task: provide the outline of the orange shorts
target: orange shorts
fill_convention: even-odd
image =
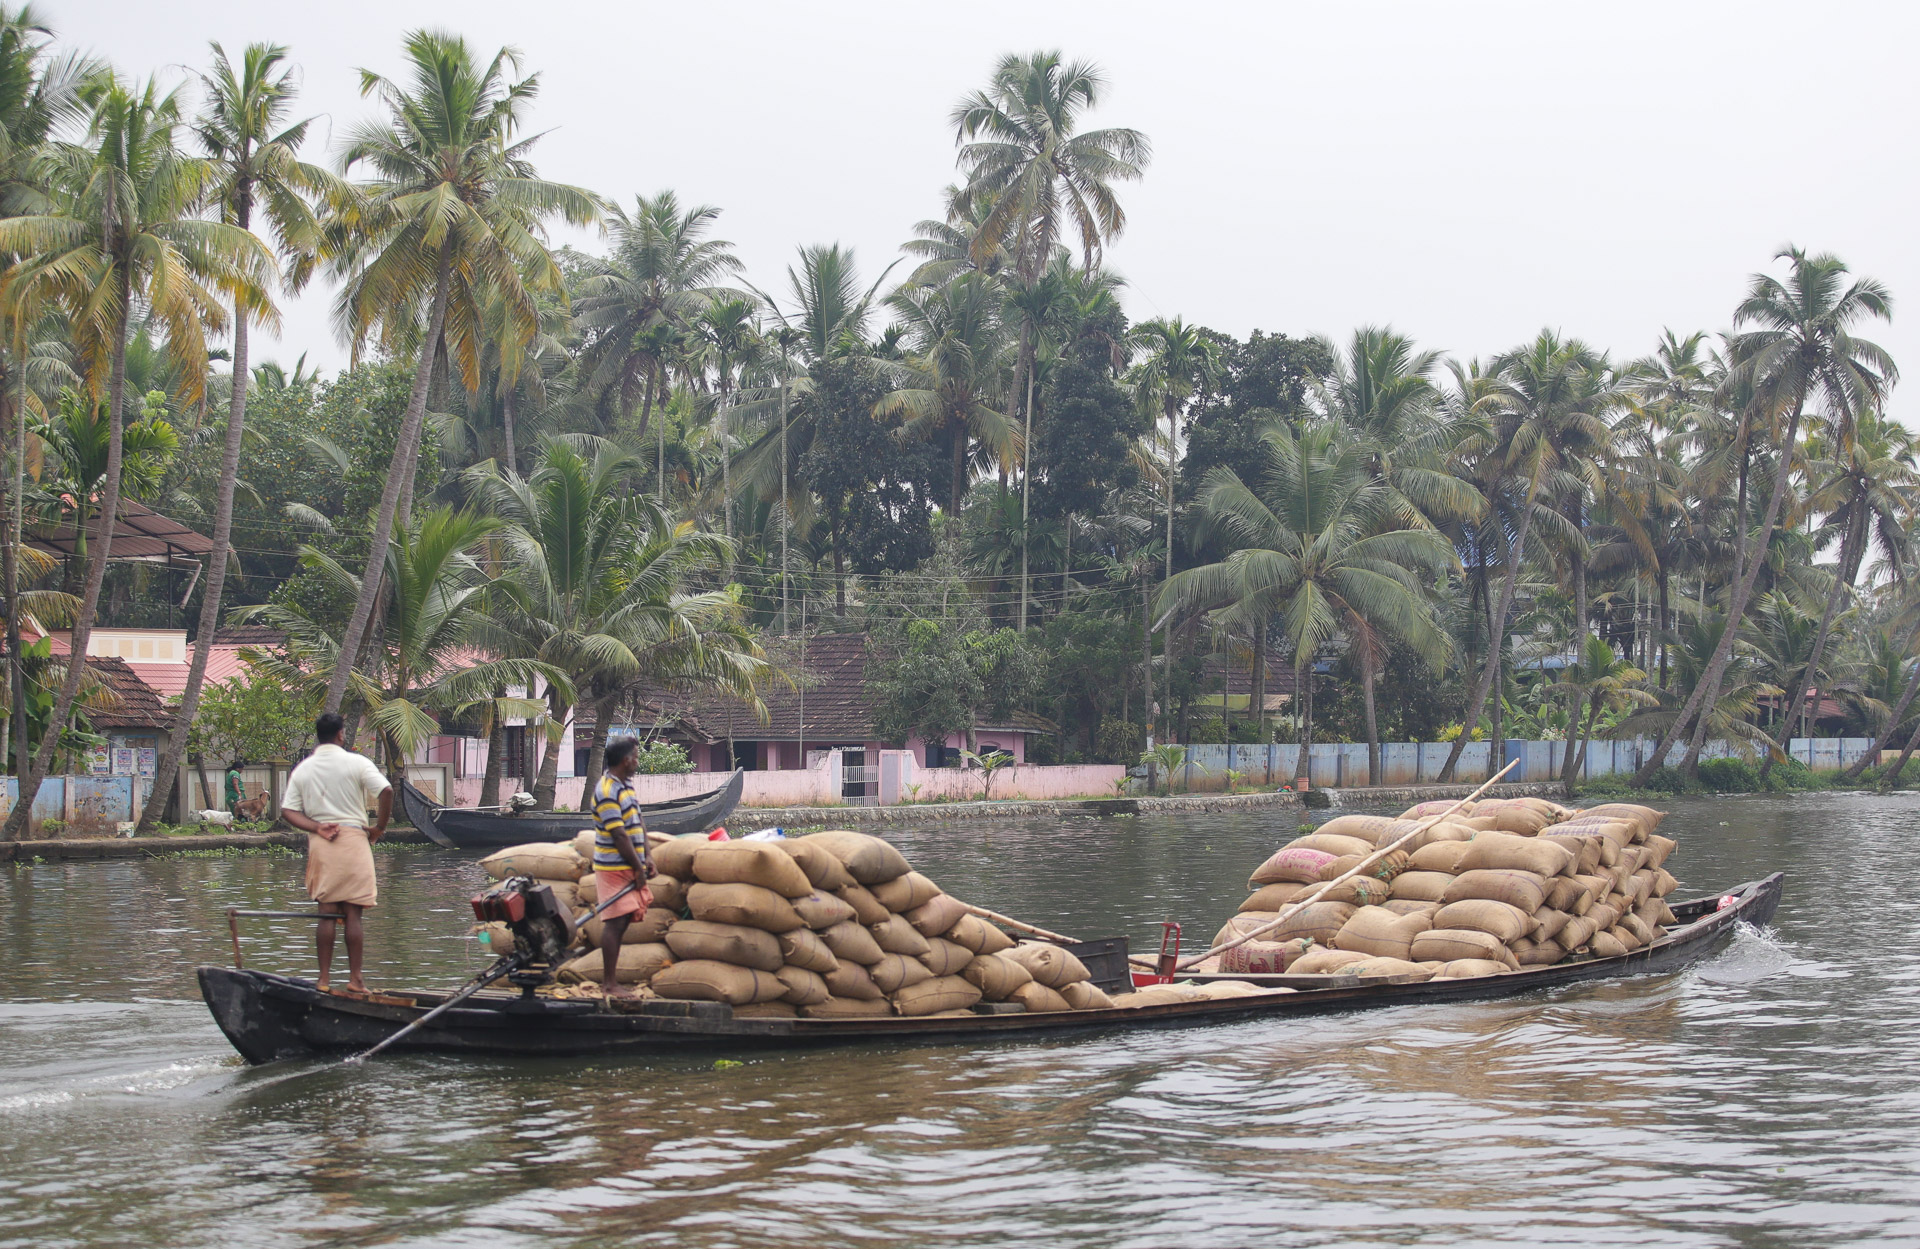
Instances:
[[[637,916],[643,913],[651,903],[650,889],[641,888],[632,891],[599,913],[602,920],[628,915]],[[604,904],[624,887],[634,881],[634,873],[629,869],[622,868],[618,870],[596,870],[594,874],[597,892],[597,902]]]

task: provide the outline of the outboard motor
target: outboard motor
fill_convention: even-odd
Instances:
[[[557,899],[551,887],[528,876],[511,876],[471,900],[472,909],[479,922],[504,922],[514,934],[513,952],[508,957],[515,965],[506,978],[522,988],[524,996],[531,997],[535,987],[552,982],[576,934],[570,910]]]

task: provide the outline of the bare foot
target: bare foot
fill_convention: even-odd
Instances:
[[[364,983],[350,980],[345,991],[349,996],[368,997],[370,993]]]
[[[631,999],[637,997],[631,986],[615,983],[611,985],[602,985],[602,992],[605,997],[616,999]]]

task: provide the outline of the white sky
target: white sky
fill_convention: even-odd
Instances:
[[[111,58],[126,73],[175,75],[205,62],[207,42],[283,41],[304,70],[304,108],[335,127],[364,114],[355,67],[398,73],[401,33],[421,25],[457,29],[485,54],[509,42],[543,78],[534,116],[541,172],[623,200],[662,188],[724,208],[718,234],[735,242],[757,286],[781,287],[796,244],[842,241],[877,275],[955,176],[947,111],[1006,52],[1055,47],[1104,66],[1111,86],[1096,123],[1144,129],[1157,153],[1144,182],[1124,190],[1130,227],[1108,258],[1129,278],[1132,316],[1176,315],[1243,336],[1253,329],[1343,336],[1357,324],[1382,321],[1461,356],[1498,352],[1550,324],[1628,357],[1647,353],[1661,327],[1722,329],[1750,274],[1784,242],[1837,253],[1908,300],[1893,325],[1865,332],[1920,370],[1920,251],[1911,222],[1916,193],[1915,9],[1893,4],[1382,4],[902,3],[434,3],[352,0],[306,5],[210,0],[43,0],[62,36]],[[256,343],[258,357],[345,362],[318,295],[289,307],[283,343]]]

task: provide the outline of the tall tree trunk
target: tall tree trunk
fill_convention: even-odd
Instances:
[[[1895,705],[1885,726],[1873,739],[1868,750],[1842,773],[1843,779],[1851,780],[1857,777],[1876,761],[1888,739],[1903,721],[1908,710],[1920,690],[1920,662],[1916,662],[1901,696]]]
[[[840,522],[837,516],[832,529],[832,542],[831,551],[834,568],[836,616],[844,621],[847,613],[846,598],[846,575]]]
[[[164,814],[169,795],[176,784],[179,767],[204,686],[205,677],[218,626],[229,556],[238,467],[242,450],[249,379],[250,337],[247,310],[236,301],[234,313],[232,388],[216,497],[211,549],[192,656],[178,708],[161,750],[152,790],[139,817],[139,833],[149,833]],[[249,224],[243,211],[238,222],[243,230]]]
[[[23,776],[29,771],[30,751],[25,710],[25,681],[20,628],[18,551],[23,540],[26,394],[23,335],[16,332],[13,355],[15,376],[9,375],[7,381],[18,381],[18,387],[7,392],[13,451],[10,509],[3,570],[7,608],[6,631],[9,700],[12,711],[9,744],[14,756],[16,775]]]
[[[131,278],[123,262],[119,265],[118,306],[111,352],[108,391],[109,427],[108,451],[97,511],[100,531],[91,547],[81,604],[71,630],[67,669],[47,722],[47,730],[29,762],[27,772],[19,777],[17,799],[0,833],[0,842],[18,840],[25,828],[34,799],[46,775],[86,671],[85,659],[98,607],[116,524],[121,491],[127,340],[131,316]],[[103,232],[111,236],[113,209],[110,198],[104,213]],[[82,535],[76,514],[76,540]]]
[[[1518,561],[1529,534],[1539,485],[1537,478],[1530,483],[1518,531],[1505,559],[1507,573],[1498,596],[1498,606],[1490,615],[1491,626],[1485,662],[1471,689],[1461,731],[1436,779],[1438,783],[1449,783],[1472,731],[1486,706],[1490,690],[1496,695],[1494,718],[1498,722],[1497,678],[1502,657],[1505,628],[1517,587]],[[1497,743],[1490,753],[1490,760],[1502,752]]]
[[[1664,566],[1658,574],[1658,648],[1659,664],[1658,685],[1661,690],[1668,689],[1669,665],[1669,652],[1668,635],[1671,625],[1670,590],[1669,577]]]
[[[1791,476],[1791,457],[1804,406],[1804,396],[1798,397],[1783,440],[1769,500],[1754,549],[1730,602],[1724,629],[1707,668],[1668,733],[1662,735],[1648,759],[1634,776],[1635,787],[1644,787],[1654,770],[1662,765],[1682,726],[1692,721],[1695,727],[1681,770],[1690,776],[1695,774],[1712,707],[1716,704],[1730,659],[1735,636],[1770,543]]]
[[[783,372],[780,388],[780,422],[781,494],[782,524],[781,533],[781,601],[780,630],[783,637],[789,633],[789,597],[790,539],[791,523],[789,497],[790,463],[788,445],[788,408],[786,380]]]
[[[1901,774],[1920,742],[1920,724],[1916,724],[1914,731],[1908,738],[1900,754],[1890,769],[1881,777],[1876,788],[1882,792],[1897,785]]]
[[[1267,660],[1267,621],[1261,617],[1256,619],[1253,630],[1253,671],[1251,676],[1249,710],[1252,715],[1257,739],[1264,745],[1269,737],[1265,722]]]
[[[1783,725],[1789,726],[1807,702],[1808,687],[1816,682],[1828,643],[1831,627],[1841,605],[1853,586],[1864,551],[1864,521],[1865,509],[1861,491],[1855,491],[1854,513],[1844,536],[1838,557],[1834,583],[1830,590],[1806,669],[1805,678],[1795,683],[1783,716]],[[1769,774],[1775,756],[1768,752],[1761,765],[1761,776],[1764,780]],[[1790,728],[1784,726],[1777,744],[1783,751],[1790,740]],[[1813,736],[1808,730],[1803,736]]]
[[[482,807],[499,805],[502,780],[504,772],[505,726],[496,704],[490,715],[486,763],[484,767],[479,802]],[[506,695],[505,688],[495,690],[495,700],[504,699]]]
[[[557,767],[564,740],[555,740],[550,729],[542,734],[543,753],[533,793],[540,810],[554,810],[558,776]],[[556,692],[550,690],[547,696],[551,724],[560,725],[562,734],[566,732],[565,725],[571,708]]]
[[[1026,392],[1024,408],[1025,424],[1022,458],[1021,595],[1019,611],[1018,628],[1022,634],[1027,630],[1030,598],[1029,564],[1030,494],[1031,485],[1033,374],[1029,368],[1026,383]],[[1025,345],[1026,330],[1023,326],[1023,350]]]
[[[619,697],[619,690],[588,702],[595,720],[589,741],[588,760],[579,811],[592,811],[595,778],[605,770],[605,751],[609,737],[610,719]]]
[[[1166,508],[1165,565],[1163,584],[1172,578],[1174,561],[1174,516],[1175,482],[1177,467],[1177,407],[1170,399],[1166,405],[1166,413],[1169,423]],[[1164,712],[1170,712],[1173,647],[1169,614],[1162,641],[1162,657],[1163,679],[1166,695],[1161,704]]]
[[[502,399],[503,440],[504,462],[509,472],[517,474],[517,437],[515,425],[515,395],[516,387],[510,385]]]
[[[1150,591],[1150,569],[1143,563],[1141,578],[1143,635],[1142,668],[1143,706],[1143,722],[1148,746],[1154,745],[1154,693],[1155,685],[1152,669],[1152,637]]]
[[[386,553],[392,535],[403,487],[413,479],[420,444],[429,387],[447,313],[451,277],[450,236],[440,250],[426,338],[421,345],[412,388],[376,516],[368,550],[366,569],[327,690],[324,710],[337,713],[344,698],[351,671],[351,657],[358,654],[369,629],[375,605],[381,593]]]
[[[1368,644],[1361,647],[1363,698],[1368,749],[1368,784],[1373,787],[1382,784],[1381,749],[1376,714],[1376,704],[1374,684],[1376,676],[1374,650],[1369,637]]]
[[[957,545],[959,538],[959,518],[962,499],[966,491],[967,481],[967,435],[963,425],[957,419],[952,424],[951,501],[950,517],[951,541]]]
[[[1296,648],[1295,659],[1296,688],[1295,703],[1299,729],[1299,744],[1295,768],[1295,789],[1308,789],[1309,766],[1312,725],[1312,695],[1311,691],[1312,667],[1310,658],[1303,656],[1300,649]]]
[[[1574,759],[1573,766],[1562,778],[1563,796],[1570,799],[1575,797],[1576,786],[1584,771],[1584,764],[1599,708],[1599,694],[1591,696],[1587,717],[1581,728],[1579,749]]]
[[[1584,663],[1586,641],[1588,634],[1588,599],[1584,553],[1585,539],[1585,525],[1580,521],[1579,546],[1572,555],[1572,575],[1575,603],[1574,651],[1577,662]],[[1580,699],[1577,690],[1569,692],[1568,707],[1567,739],[1560,779],[1569,783],[1575,761],[1575,739],[1579,721]]]

